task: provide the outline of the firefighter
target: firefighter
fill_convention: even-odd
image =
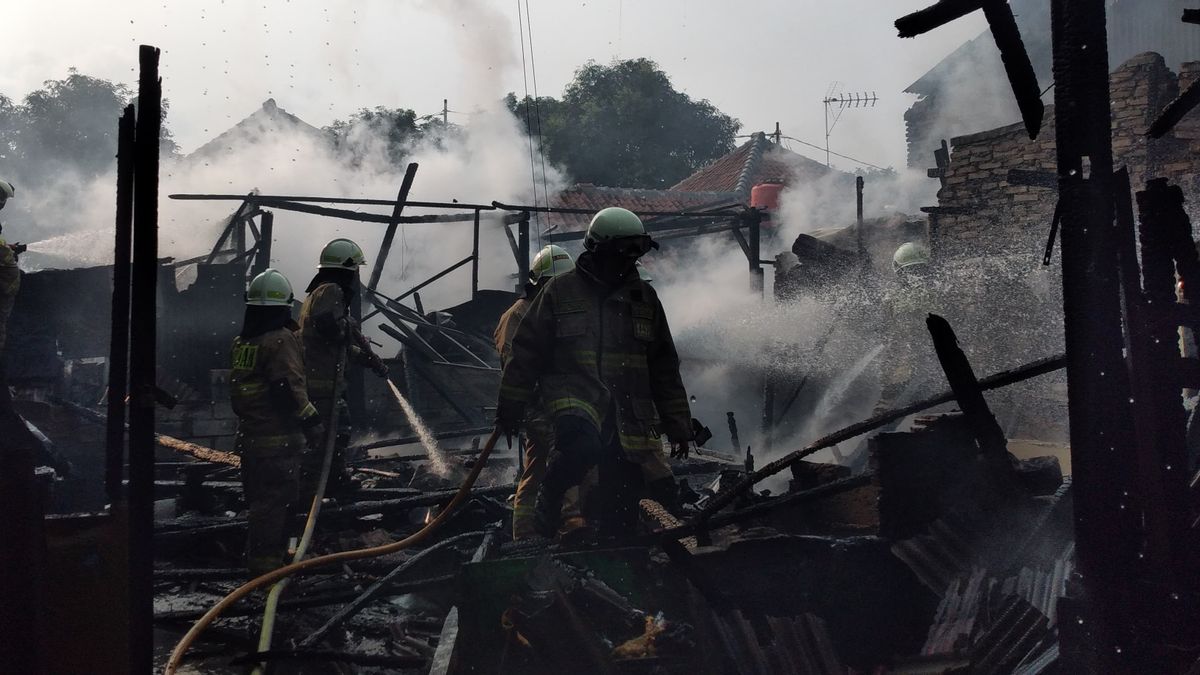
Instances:
[[[349,239],[339,238],[331,241],[322,249],[316,274],[306,289],[307,296],[302,306],[299,325],[303,344],[309,397],[319,411],[322,420],[330,420],[333,410],[337,412],[336,430],[330,429],[326,433],[336,433],[334,457],[332,461],[328,489],[332,493],[354,489],[355,484],[351,479],[345,464],[345,451],[349,444],[352,429],[348,406],[345,396],[347,388],[344,371],[338,376],[339,364],[351,362],[368,367],[381,377],[386,377],[388,369],[381,358],[375,354],[350,313],[360,286],[358,270],[365,262],[361,248]],[[314,494],[324,458],[322,452],[306,453],[303,465],[305,494]]]
[[[925,317],[936,308],[930,281],[930,257],[928,249],[920,243],[906,241],[894,253],[892,263],[897,283],[881,302],[885,313],[883,341],[885,347],[879,359],[880,367],[881,394],[874,411],[878,414],[904,404],[923,392],[929,382],[936,381],[937,373],[930,370],[931,360],[923,356],[928,350],[928,335],[925,325]]]
[[[240,456],[244,495],[248,510],[248,527],[246,562],[252,576],[258,576],[281,566],[286,562],[288,517],[299,499],[300,460],[305,448],[318,448],[324,436],[320,415],[307,396],[302,345],[291,311],[294,298],[289,280],[277,270],[268,269],[251,280],[247,294],[243,327],[232,346],[231,402],[238,419],[236,449]]]
[[[534,505],[546,468],[547,458],[554,448],[550,418],[543,409],[539,398],[535,397],[530,405],[531,413],[525,427],[526,436],[525,451],[522,473],[514,498],[513,509],[513,540],[529,538],[537,534],[534,525]],[[495,345],[500,356],[502,369],[511,360],[513,338],[533,299],[551,278],[574,268],[574,262],[567,250],[555,245],[547,245],[533,259],[524,293],[501,317],[494,334]],[[563,529],[573,529],[583,525],[578,509],[578,489],[572,488],[566,495],[563,510]]]
[[[20,273],[17,260],[17,254],[25,247],[18,245],[9,245],[0,237],[0,353],[2,353],[6,342],[8,320],[11,314],[20,285]],[[15,190],[11,183],[0,179],[0,210],[6,205],[7,200],[15,196]],[[0,236],[4,230],[0,225]]]
[[[641,492],[671,508],[677,496],[673,475],[663,455],[660,433],[672,441],[672,456],[686,457],[692,436],[688,400],[681,380],[678,357],[662,306],[653,288],[638,277],[635,261],[655,246],[638,217],[627,209],[609,207],[595,214],[586,233],[585,250],[573,269],[551,279],[532,302],[513,339],[511,359],[503,369],[496,424],[510,434],[521,425],[536,392],[553,418],[556,452],[550,459],[534,511],[539,532],[546,536],[554,535],[565,491],[581,482],[592,467],[598,467],[599,487],[583,506],[586,516],[607,536],[632,528],[637,522],[637,498]]]

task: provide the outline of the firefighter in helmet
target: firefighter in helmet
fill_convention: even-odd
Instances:
[[[268,269],[253,279],[246,294],[246,307],[242,329],[232,345],[231,402],[238,419],[236,449],[240,456],[244,495],[248,510],[247,565],[253,577],[280,567],[286,560],[288,515],[299,500],[299,477],[301,456],[305,448],[319,448],[324,432],[318,412],[309,399],[306,386],[302,345],[291,312],[294,299],[290,282],[278,270]]]
[[[585,236],[585,249],[573,269],[552,278],[532,302],[513,339],[511,358],[503,369],[496,421],[503,430],[512,433],[526,420],[529,405],[540,395],[541,405],[552,414],[556,451],[549,461],[534,513],[539,532],[549,537],[556,531],[565,492],[582,481],[593,467],[598,468],[599,488],[584,500],[584,514],[606,534],[617,534],[637,525],[637,498],[643,494],[672,507],[677,499],[675,481],[663,454],[661,434],[673,443],[672,455],[686,456],[692,436],[689,405],[679,371],[680,365],[661,302],[653,288],[638,277],[635,262],[655,246],[637,215],[622,208],[609,207],[595,214]]]
[[[347,389],[344,364],[353,363],[371,368],[379,377],[386,377],[388,369],[381,358],[374,353],[356,321],[351,316],[351,309],[360,289],[358,269],[366,262],[361,248],[349,239],[337,238],[325,245],[320,255],[317,273],[308,285],[300,316],[300,333],[303,343],[309,396],[324,420],[331,420],[333,412],[337,412],[336,429],[329,429],[326,433],[336,433],[334,455],[331,466],[329,490],[335,492],[353,489],[354,485],[345,466],[345,451],[349,444],[352,429],[348,406],[345,396]],[[314,492],[323,461],[322,452],[310,452],[306,456],[303,468],[306,493]]]
[[[17,255],[25,249],[19,244],[9,245],[0,237],[0,353],[2,353],[6,342],[8,320],[11,314],[20,285],[20,273],[17,260]],[[8,181],[0,180],[0,210],[4,207],[7,201],[15,196],[15,188]],[[0,225],[0,236],[3,232],[2,224]]]
[[[513,540],[528,538],[536,534],[534,523],[534,505],[546,468],[547,460],[554,447],[551,417],[544,408],[539,397],[535,395],[528,407],[529,413],[525,428],[525,453],[521,477],[514,497],[513,510]],[[511,361],[513,338],[532,301],[550,279],[574,268],[574,261],[566,250],[556,245],[547,245],[533,259],[524,293],[501,317],[494,334],[495,344],[503,367]],[[563,506],[563,526],[568,529],[581,524],[578,509],[578,489],[572,487],[566,494]]]
[[[930,266],[930,252],[922,243],[905,241],[893,254],[892,265],[897,281],[886,294],[881,303],[885,313],[881,338],[885,347],[879,359],[881,391],[880,398],[875,407],[876,414],[904,404],[918,395],[936,373],[929,372],[930,359],[924,356],[929,350],[925,318],[934,308],[935,301],[929,280]]]

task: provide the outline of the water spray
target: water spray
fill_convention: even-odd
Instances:
[[[385,378],[391,391],[407,418],[429,458],[433,472],[440,477],[447,477],[450,473],[450,463],[448,458],[438,445],[436,439],[412,406],[390,379]]]

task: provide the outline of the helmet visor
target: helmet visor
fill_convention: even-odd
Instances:
[[[654,242],[649,235],[640,235],[636,236],[623,237],[612,240],[603,244],[603,248],[607,250],[629,258],[638,258],[647,253],[652,249],[658,249],[658,242]]]

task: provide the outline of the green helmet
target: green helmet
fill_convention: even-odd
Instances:
[[[638,261],[635,265],[640,279],[643,281],[648,283],[653,281],[652,277],[646,268]]]
[[[338,238],[330,241],[322,250],[320,256],[319,269],[327,269],[325,268],[355,270],[366,262],[362,249],[353,241],[343,238]]]
[[[926,265],[930,262],[930,257],[928,249],[922,244],[911,242],[906,242],[897,249],[893,256],[893,269],[897,273],[904,269],[915,266]]]
[[[4,180],[0,180],[0,202],[15,197],[15,189],[12,184]]]
[[[646,229],[638,216],[629,210],[618,207],[608,207],[598,212],[591,220],[585,238],[585,248],[592,251],[597,244],[618,239],[633,237],[646,237]]]
[[[529,275],[530,282],[535,284],[545,279],[554,277],[575,267],[574,261],[568,252],[560,246],[554,245],[547,245],[535,256],[530,266]]]
[[[286,277],[276,269],[269,268],[258,275],[250,282],[246,297],[246,304],[256,306],[291,306],[294,299],[293,291],[290,283]]]

